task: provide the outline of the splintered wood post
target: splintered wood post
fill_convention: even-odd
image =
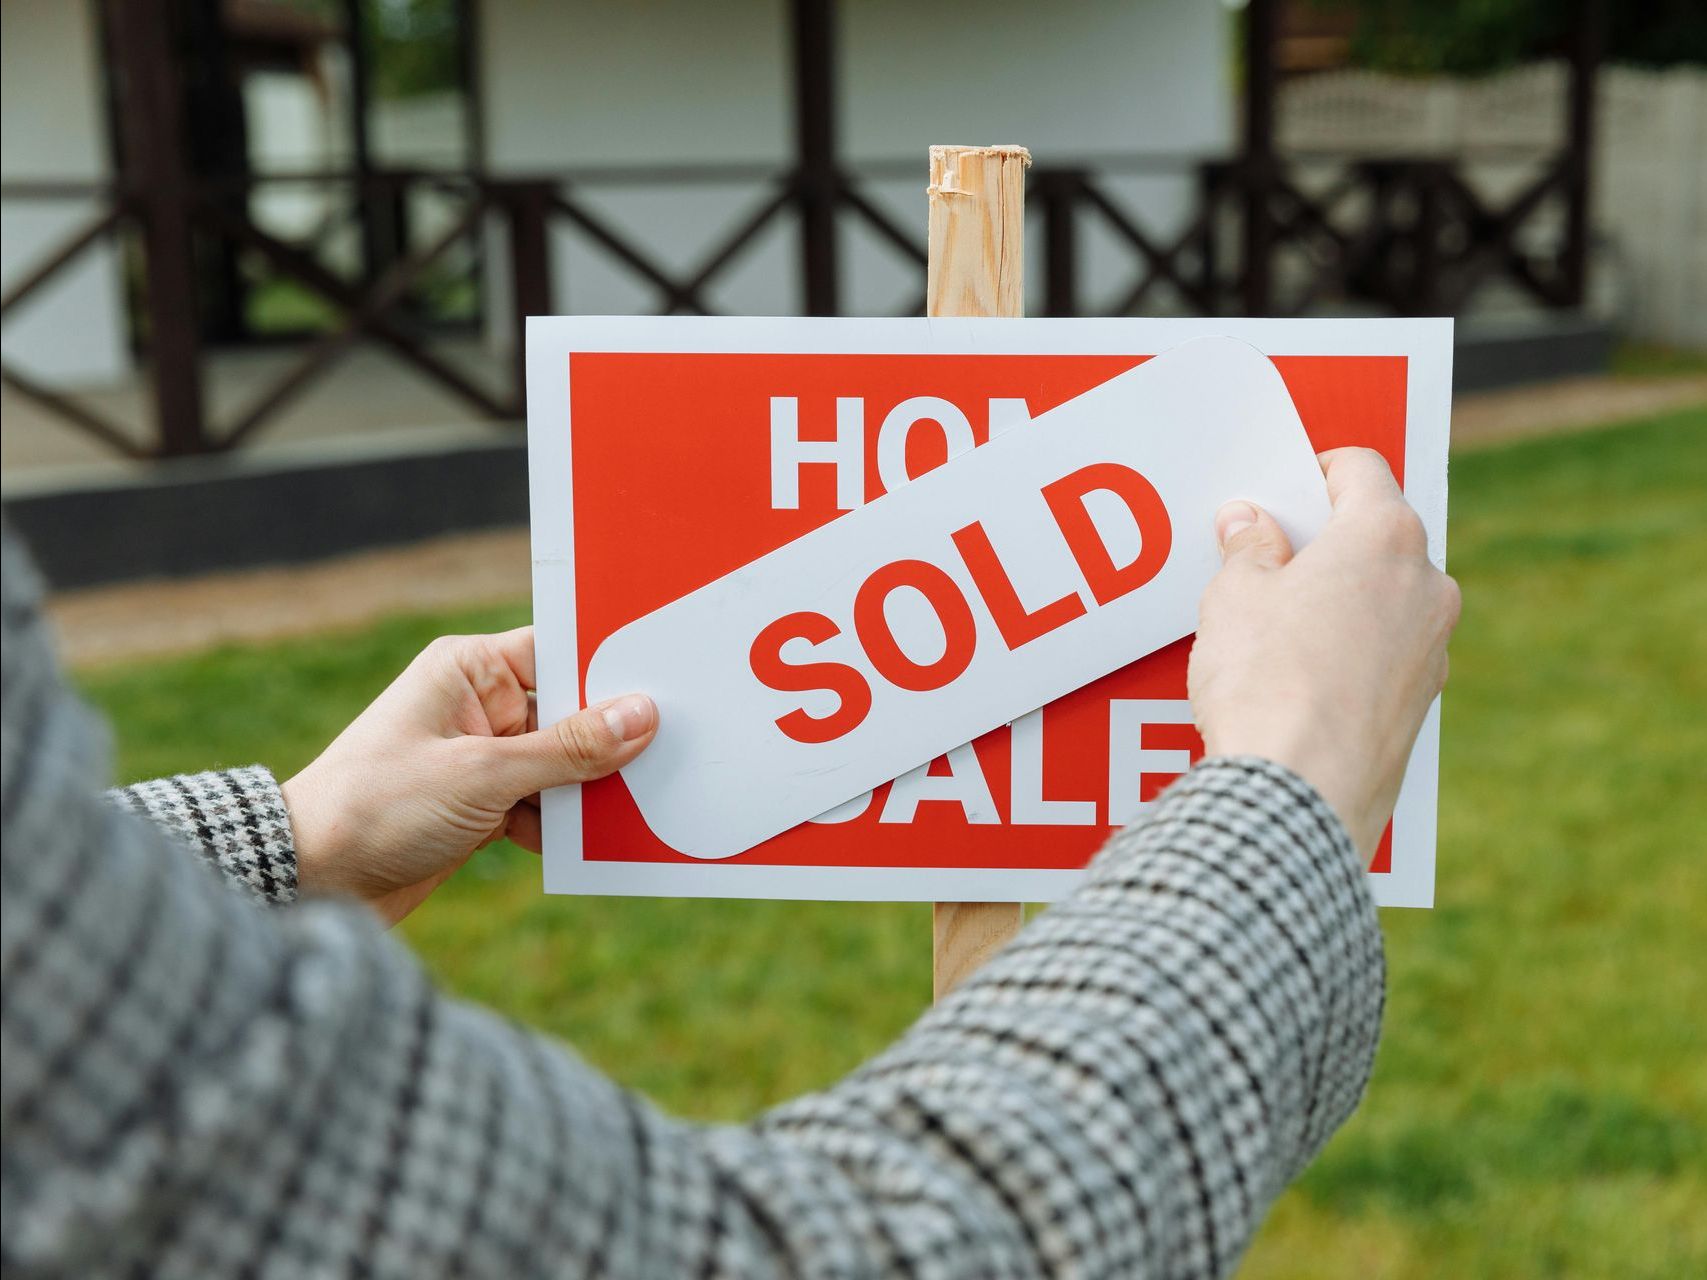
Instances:
[[[1031,159],[1023,146],[931,146],[930,153],[927,315],[934,317],[1018,317],[1023,314],[1024,172]],[[1022,921],[1022,903],[935,903],[933,921],[933,997],[941,999],[1016,934]]]

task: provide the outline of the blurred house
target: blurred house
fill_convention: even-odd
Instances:
[[[1336,65],[1345,30],[1277,0],[1089,0],[916,4],[901,0],[645,0],[615,5],[586,0],[9,0],[0,12],[0,195],[6,486],[15,519],[89,536],[90,473],[55,469],[112,459],[216,455],[220,482],[286,469],[320,533],[261,521],[262,490],[209,489],[209,468],[101,472],[106,527],[124,520],[156,533],[58,564],[66,582],[97,572],[185,571],[209,561],[310,555],[342,544],[514,517],[521,510],[517,437],[506,427],[521,415],[517,317],[544,312],[907,314],[922,307],[924,149],[932,142],[1020,142],[1032,148],[1030,310],[1035,314],[1450,314],[1519,317],[1460,365],[1483,380],[1579,366],[1605,352],[1607,327],[1587,310],[1596,24],[1586,20],[1555,85],[1560,129],[1530,147],[1523,179],[1491,194],[1478,188],[1458,156],[1430,149],[1293,154],[1281,145],[1288,73]],[[491,509],[472,510],[451,480],[490,467]],[[461,473],[434,481],[430,456],[449,448]],[[1573,0],[1591,20],[1600,0]]]
[[[877,0],[844,7],[820,48],[802,48],[802,26],[831,20],[832,6],[760,0],[714,5],[672,0],[620,5],[493,0],[443,7],[459,21],[457,82],[382,100],[372,86],[372,48],[350,34],[364,19],[363,5],[237,2],[149,5],[180,19],[175,43],[184,105],[177,141],[187,181],[250,183],[243,213],[268,234],[313,245],[323,261],[344,270],[422,242],[449,226],[458,196],[433,189],[426,176],[555,177],[573,184],[577,201],[666,275],[684,275],[786,181],[806,143],[812,161],[862,174],[860,193],[919,241],[925,149],[932,140],[1023,138],[1044,163],[1128,164],[1139,155],[1162,163],[1112,180],[1145,222],[1180,223],[1192,197],[1198,160],[1228,152],[1234,138],[1230,17],[1217,0],[1089,0],[1063,20],[1023,0],[998,0],[972,7]],[[13,276],[45,247],[22,220],[63,231],[94,206],[88,198],[32,204],[18,194],[33,179],[112,181],[123,149],[124,56],[111,11],[53,0],[9,0],[4,19],[6,275]],[[100,382],[124,367],[130,325],[111,254],[105,264],[79,263],[85,295],[8,320],[7,356],[41,372]],[[659,309],[659,282],[570,217],[550,227],[551,304],[576,311],[625,313]],[[839,218],[835,285],[814,282],[820,310],[883,314],[907,306],[918,292],[918,263],[856,214]],[[801,311],[805,280],[797,224],[778,216],[703,291],[706,308],[746,314]],[[202,336],[236,339],[271,317],[245,318],[269,282],[201,263]],[[363,174],[415,174],[362,205],[354,186]],[[485,310],[503,337],[508,309],[483,296]],[[482,290],[508,288],[500,269],[483,273]],[[799,65],[821,51],[825,67]]]

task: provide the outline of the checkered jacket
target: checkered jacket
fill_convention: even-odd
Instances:
[[[1355,1107],[1369,1072],[1383,1005],[1383,959],[1375,913],[1352,847],[1319,796],[1287,771],[1251,758],[1201,764],[1096,858],[1086,883],[887,1050],[843,1081],[738,1126],[706,1127],[669,1120],[553,1043],[435,991],[410,956],[359,907],[295,898],[291,829],[276,786],[259,768],[177,778],[102,798],[103,733],[55,677],[29,569],[10,543],[4,550],[3,947],[3,1209],[0,1244],[6,1276],[94,1277],[775,1277],[1206,1277],[1230,1273],[1271,1201]]]

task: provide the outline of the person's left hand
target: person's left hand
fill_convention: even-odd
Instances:
[[[541,842],[538,792],[544,788],[598,779],[625,766],[649,744],[657,728],[657,711],[650,699],[636,694],[612,699],[539,730],[534,709],[534,640],[530,626],[501,634],[442,638],[433,642],[316,760],[281,787],[295,835],[299,887],[304,894],[351,894],[364,900],[390,924],[404,918],[477,849],[504,835],[537,853]]]

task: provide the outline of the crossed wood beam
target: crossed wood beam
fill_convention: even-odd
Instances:
[[[1424,301],[1381,275],[1407,230],[1378,215],[1354,231],[1337,222],[1345,200],[1366,191],[1378,201],[1400,189],[1433,206],[1409,233],[1413,249],[1429,260],[1412,266],[1411,279],[1431,281],[1430,309],[1454,311],[1495,272],[1503,272],[1549,306],[1568,301],[1568,281],[1541,268],[1517,243],[1522,230],[1551,195],[1568,196],[1574,163],[1568,153],[1555,158],[1515,196],[1499,204],[1479,196],[1449,163],[1356,164],[1322,193],[1310,196],[1283,172],[1270,175],[1260,191],[1279,242],[1316,250],[1308,284],[1286,311],[1300,312],[1332,287],[1353,288],[1363,274],[1400,306]],[[484,416],[511,419],[522,412],[522,387],[507,396],[483,386],[445,360],[397,313],[415,284],[460,241],[477,234],[482,219],[504,208],[501,183],[447,186],[469,197],[451,226],[369,283],[347,282],[305,249],[263,230],[232,200],[203,198],[193,216],[201,228],[264,257],[281,273],[319,296],[342,315],[338,328],[315,339],[295,365],[241,409],[224,432],[209,433],[212,449],[235,449],[362,341],[375,341]],[[1140,257],[1140,267],[1111,312],[1134,314],[1157,284],[1168,283],[1192,306],[1211,315],[1220,308],[1213,259],[1216,218],[1227,195],[1251,195],[1236,171],[1211,176],[1195,217],[1170,241],[1154,236],[1083,170],[1053,170],[1037,174],[1050,216],[1073,219],[1086,208]],[[686,272],[671,272],[581,199],[572,183],[549,183],[543,216],[561,219],[657,291],[657,313],[715,314],[708,288],[773,221],[802,199],[802,176],[789,172]],[[109,208],[72,232],[0,298],[0,315],[23,303],[91,248],[117,232],[138,213],[132,201],[118,194]],[[124,456],[151,457],[152,449],[108,417],[0,362],[0,383]],[[852,212],[890,248],[922,268],[926,258],[923,246],[843,174],[834,178],[834,203]],[[1075,293],[1073,229],[1061,228],[1067,261],[1066,294]],[[1463,246],[1440,244],[1440,231],[1453,224],[1465,228]],[[923,292],[899,314],[923,314]]]
[[[1318,195],[1310,196],[1283,174],[1272,179],[1265,194],[1279,240],[1301,246],[1327,246],[1328,260],[1315,262],[1306,289],[1284,309],[1299,314],[1332,287],[1350,288],[1359,274],[1374,274],[1390,261],[1394,247],[1403,239],[1428,261],[1413,264],[1409,281],[1385,289],[1384,299],[1401,307],[1421,305],[1430,310],[1454,313],[1497,271],[1503,271],[1547,305],[1558,306],[1570,300],[1566,281],[1545,275],[1517,243],[1517,236],[1550,196],[1567,197],[1572,161],[1568,155],[1554,158],[1521,190],[1502,203],[1491,202],[1474,191],[1455,167],[1441,162],[1359,163]],[[1378,215],[1353,232],[1335,222],[1339,210],[1350,196],[1366,191],[1379,202],[1402,190],[1418,201],[1418,222],[1407,230]],[[1456,248],[1441,242],[1441,233],[1455,224],[1465,229],[1464,243]],[[1431,285],[1427,295],[1418,292],[1418,283]]]

